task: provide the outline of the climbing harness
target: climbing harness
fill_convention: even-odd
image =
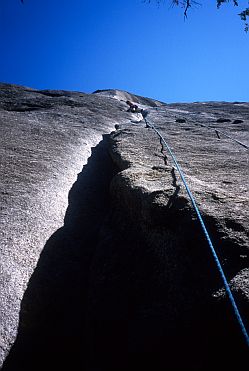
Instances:
[[[246,329],[239,311],[235,301],[234,297],[230,288],[224,272],[216,252],[208,232],[202,217],[199,209],[187,183],[185,177],[181,168],[175,156],[170,147],[162,135],[157,128],[144,117],[145,124],[146,122],[146,127],[153,129],[160,138],[160,143],[163,144],[170,154],[172,158],[179,173],[186,190],[192,203],[194,209],[196,213],[207,241],[210,248],[216,264],[222,280],[224,284],[225,288],[227,294],[231,304],[237,321],[239,325],[246,342],[246,343],[249,348],[249,336]]]

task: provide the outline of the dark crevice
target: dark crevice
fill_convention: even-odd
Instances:
[[[172,184],[175,189],[174,193],[169,197],[169,200],[166,207],[167,209],[174,207],[172,206],[176,207],[176,203],[178,204],[178,208],[181,204],[183,206],[181,202],[180,201],[179,203],[180,199],[177,200],[177,196],[178,196],[180,190],[180,186],[177,183],[177,179],[175,174],[175,170],[172,166],[171,173],[173,180]]]
[[[170,223],[163,225],[148,225],[148,219],[143,223],[142,219],[134,220],[123,203],[118,203],[111,208],[110,215],[102,229],[102,234],[91,267],[88,307],[88,317],[90,349],[89,356],[94,370],[129,370],[135,366],[140,370],[190,370],[209,371],[214,363],[222,369],[231,367],[242,371],[246,356],[246,347],[229,301],[225,298],[215,299],[212,295],[223,285],[202,231],[198,223],[187,214],[171,214],[173,228]],[[135,201],[133,205],[135,210],[138,206]],[[246,316],[246,311],[242,311],[242,315]],[[222,354],[226,354],[225,360]]]
[[[161,152],[163,156],[164,163],[167,167],[167,159],[168,161],[167,156],[164,151],[164,145],[162,141],[162,138],[160,137],[161,150],[159,151]]]
[[[178,197],[179,188],[173,167],[171,172],[175,194],[171,200],[170,209],[152,201],[160,194],[153,193],[147,197],[138,190],[120,187],[120,183],[109,192],[109,186],[117,171],[107,152],[109,136],[105,136],[102,142],[92,150],[92,154],[69,193],[69,203],[63,227],[55,232],[47,242],[23,298],[17,339],[5,363],[3,371],[64,370],[108,371],[115,370],[174,370],[209,371],[215,365],[219,368],[243,370],[246,352],[243,339],[228,301],[223,298],[215,299],[212,294],[223,286],[200,226],[184,198]],[[207,225],[216,246],[220,240],[214,220],[208,219]]]
[[[157,194],[153,193],[147,197],[138,190],[124,190],[120,182],[119,186],[114,187],[112,193],[112,205],[109,217],[102,229],[102,234],[91,266],[88,316],[90,349],[89,356],[94,370],[127,370],[135,367],[140,370],[187,370],[209,371],[215,363],[219,369],[232,368],[243,371],[247,352],[244,340],[229,301],[225,297],[215,298],[214,293],[223,286],[221,278],[200,225],[186,203],[179,208],[180,197],[176,197],[172,202],[170,212],[153,205],[153,201]],[[220,241],[214,219],[206,221],[213,233],[214,242]],[[237,302],[242,306],[241,315],[246,319],[246,307],[241,299],[236,295]],[[177,186],[174,172],[172,185]]]
[[[115,172],[114,167],[107,150],[107,135],[94,149],[93,147],[91,156],[69,192],[69,204],[65,215],[64,226],[56,231],[49,239],[44,247],[37,265],[28,285],[21,304],[20,319],[17,338],[3,366],[3,371],[64,370],[85,370],[87,361],[86,347],[87,341],[85,316],[89,269],[96,246],[100,229],[109,207],[109,184]]]

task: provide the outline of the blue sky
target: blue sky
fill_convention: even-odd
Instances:
[[[184,21],[183,10],[178,7],[170,7],[170,0],[165,0],[159,8],[155,1],[145,5],[142,0],[24,0],[24,5],[18,0],[0,0],[0,40],[1,44],[0,73],[0,81],[18,84],[40,89],[59,89],[83,91],[87,93],[99,89],[116,88],[168,102],[184,102],[218,100],[229,101],[249,101],[249,34],[244,33],[244,27],[237,14],[248,5],[248,1],[239,1],[240,7],[233,7],[232,2],[216,10],[216,0],[198,0],[203,4],[192,9],[189,13],[188,20]]]

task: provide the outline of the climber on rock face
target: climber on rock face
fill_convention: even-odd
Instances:
[[[145,109],[141,109],[140,113],[142,114],[144,120],[146,118],[150,111]]]
[[[144,120],[144,118],[149,114],[149,110],[143,109],[138,107],[138,105],[134,104],[128,100],[127,99],[126,104],[130,105],[129,106],[129,110],[128,108],[127,112],[140,113],[142,114]]]
[[[134,104],[128,100],[126,102],[127,105],[128,103],[129,107],[127,111],[127,112],[131,112],[136,113],[138,109],[138,106],[135,104]]]
[[[140,108],[135,104],[134,105],[131,101],[127,100],[126,103],[128,106],[129,104],[129,110],[128,108],[127,112],[137,113],[142,115],[142,119],[141,119],[138,121],[131,121],[134,123],[138,123],[143,121],[144,119],[146,123],[146,127],[148,127],[146,120],[146,118],[150,112],[150,111],[146,109]]]

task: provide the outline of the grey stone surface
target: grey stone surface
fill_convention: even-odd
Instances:
[[[98,91],[91,95],[78,92],[44,90],[40,91],[8,84],[0,84],[1,191],[0,306],[1,331],[0,336],[1,363],[6,359],[3,370],[78,369],[94,370],[129,369],[210,370],[214,366],[241,370],[245,368],[245,347],[225,294],[223,286],[190,202],[169,154],[163,149],[157,136],[152,129],[146,127],[141,115],[128,113],[125,101],[129,99],[150,112],[147,117],[163,134],[177,157],[206,223],[245,322],[248,328],[248,150],[222,134],[223,132],[248,145],[249,102],[213,102],[185,104],[166,104],[118,90]],[[219,130],[219,139],[214,129]]]
[[[100,243],[93,260],[92,269],[91,297],[89,301],[91,321],[102,318],[103,323],[94,328],[94,343],[99,351],[104,344],[98,340],[104,338],[106,330],[104,321],[115,317],[116,325],[105,346],[105,351],[116,347],[117,332],[122,334],[123,348],[128,348],[130,357],[128,364],[142,364],[149,369],[209,370],[215,367],[223,369],[230,368],[243,370],[247,361],[247,349],[224,290],[218,271],[206,240],[175,166],[168,152],[162,148],[159,138],[153,130],[145,127],[145,123],[138,118],[136,123],[132,119],[130,124],[118,125],[117,130],[110,138],[110,154],[120,171],[111,182],[112,211],[106,224],[104,236],[109,236]],[[248,145],[249,103],[206,103],[165,105],[157,109],[151,109],[147,119],[161,131],[177,158],[207,226],[245,324],[248,329],[249,296],[248,263],[248,149],[220,134],[220,140],[213,129],[217,129]]]
[[[111,132],[116,124],[122,121],[127,122],[128,116],[125,112],[125,105],[98,95],[89,95],[75,92],[55,91],[38,91],[13,85],[0,84],[0,154],[1,158],[0,167],[1,178],[0,183],[0,201],[1,209],[0,222],[1,226],[0,271],[1,278],[0,285],[0,321],[1,325],[0,340],[0,365],[16,338],[19,318],[20,304],[25,290],[46,242],[57,229],[63,226],[65,214],[68,206],[68,193],[91,154],[91,147],[95,147],[102,139],[103,135]]]

